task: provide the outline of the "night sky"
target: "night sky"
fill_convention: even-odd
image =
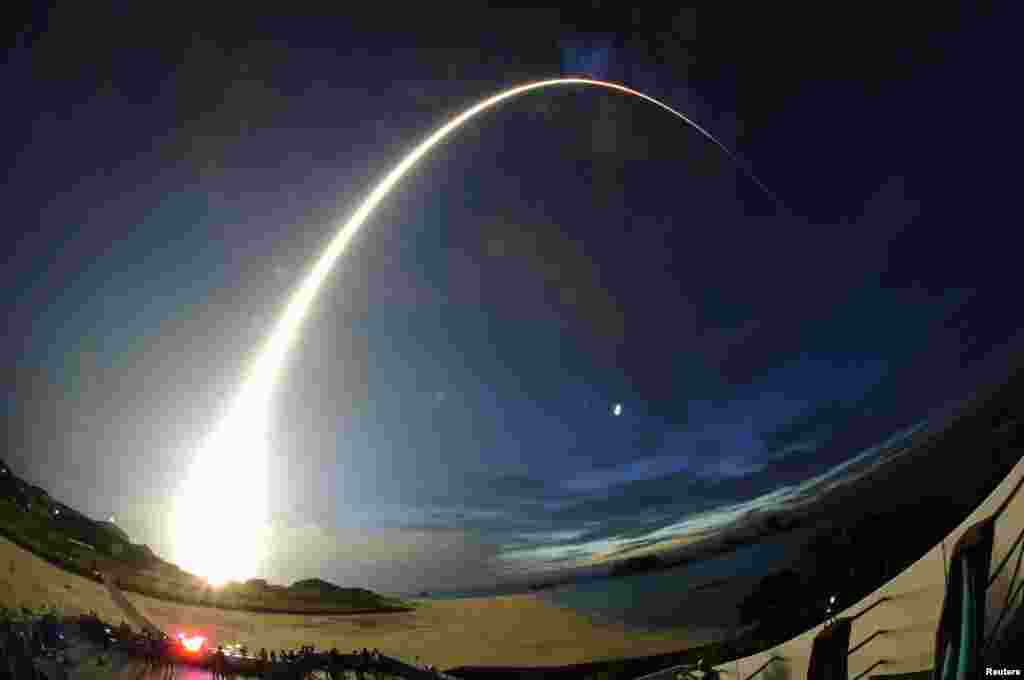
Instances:
[[[572,87],[527,95],[475,120],[424,161],[375,212],[319,296],[276,394],[270,494],[278,549],[263,571],[275,581],[320,576],[348,585],[398,591],[490,584],[502,577],[500,556],[514,550],[567,546],[652,530],[816,476],[999,376],[1020,329],[1020,254],[1015,95],[1018,61],[1007,18],[968,11],[901,17],[836,9],[723,16],[687,11],[606,9],[479,11],[444,29],[437,17],[404,15],[400,29],[342,18],[257,18],[82,7],[26,15],[7,36],[2,68],[5,266],[1,267],[7,459],[15,471],[87,514],[116,521],[167,558],[173,553],[163,520],[196,445],[213,426],[290,292],[342,221],[403,154],[454,113],[508,86],[551,76],[582,75],[619,82],[659,98],[690,116],[737,153],[739,167],[706,139],[650,104],[607,91]],[[761,194],[748,171],[767,184],[781,205]]]

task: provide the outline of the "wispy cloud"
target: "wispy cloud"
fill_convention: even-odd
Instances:
[[[896,455],[912,436],[923,429],[927,423],[922,421],[893,435],[877,445],[869,448],[820,474],[795,484],[778,487],[741,502],[712,504],[707,509],[681,514],[679,520],[661,523],[657,528],[646,531],[617,531],[603,537],[574,543],[550,541],[542,546],[517,545],[512,549],[502,550],[498,557],[499,564],[513,572],[592,564],[640,548],[668,547],[688,538],[705,538],[734,524],[755,513],[771,512],[795,504],[806,503],[837,486],[848,483],[882,461],[882,454]],[[639,526],[639,517],[634,517],[633,526]]]

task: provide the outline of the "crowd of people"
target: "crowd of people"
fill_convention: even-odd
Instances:
[[[114,649],[141,659],[152,677],[174,677],[176,665],[184,664],[205,666],[216,680],[227,679],[240,674],[265,678],[306,679],[315,671],[326,671],[332,680],[340,680],[352,673],[357,680],[379,680],[383,677],[427,678],[441,676],[437,668],[420,663],[408,664],[385,656],[377,649],[354,650],[348,655],[336,648],[320,651],[313,645],[304,645],[294,649],[269,649],[251,650],[244,644],[219,646],[215,649],[187,652],[183,640],[172,638],[159,631],[135,631],[124,621],[116,628],[102,620],[96,612],[64,621],[53,612],[41,614],[25,610],[15,619],[0,616],[0,680],[46,680],[56,674],[58,678],[68,677],[71,664],[67,654],[70,642],[64,638],[64,623],[75,623],[74,639],[89,643],[98,664],[111,664]],[[44,667],[48,670],[46,675],[39,670]]]
[[[48,657],[54,660],[59,675],[66,675],[66,661],[62,653],[64,648],[63,637],[60,633],[56,615],[50,611],[39,615],[25,608],[12,617],[8,611],[0,619],[0,680],[46,680],[46,676],[38,668],[35,660]]]
[[[27,678],[34,679],[40,677],[32,660],[34,655],[32,648],[37,643],[30,638],[22,631],[12,630],[9,624],[5,623],[0,631],[0,680],[13,680],[17,678]]]
[[[350,655],[344,655],[335,647],[328,651],[317,650],[312,644],[294,649],[269,650],[262,648],[252,656],[245,644],[235,648],[238,652],[233,654],[220,645],[212,656],[213,677],[217,680],[229,678],[234,667],[241,666],[268,678],[276,670],[280,670],[284,676],[302,677],[312,669],[325,668],[333,679],[342,678],[347,670],[353,671],[360,680],[367,674],[377,677],[382,671],[382,657],[378,649],[353,650]]]
[[[304,679],[316,670],[326,670],[332,680],[342,680],[350,670],[358,680],[368,680],[367,675],[377,680],[384,675],[396,675],[396,661],[385,657],[376,649],[353,650],[350,654],[343,654],[336,646],[330,650],[319,650],[313,645],[304,645],[294,649],[269,649],[252,650],[244,644],[227,646],[219,645],[210,653],[187,661],[191,663],[198,661],[209,668],[215,680],[226,680],[237,674],[253,675],[265,678],[289,678]],[[187,660],[181,643],[165,635],[155,636],[145,632],[133,636],[130,627],[123,623],[118,636],[127,645],[143,652],[147,668],[173,677],[173,665]],[[439,676],[437,667],[415,664],[417,671]]]

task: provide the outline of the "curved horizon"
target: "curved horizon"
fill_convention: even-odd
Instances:
[[[544,80],[516,86],[484,99],[448,121],[413,148],[375,187],[338,231],[291,298],[250,370],[226,416],[219,422],[192,461],[186,482],[170,519],[177,563],[217,584],[255,576],[265,550],[266,523],[266,430],[271,396],[292,345],[315,298],[339,258],[375,208],[419,160],[469,120],[503,102],[523,94],[555,86],[581,85],[598,87],[637,97],[675,116],[721,149],[735,163],[737,157],[716,137],[685,114],[658,99],[622,84],[586,78],[567,77]],[[220,482],[232,475],[236,480],[231,493],[215,509],[206,505],[226,493]],[[752,173],[744,171],[770,199],[778,201]],[[230,527],[229,535],[213,535],[206,527]]]

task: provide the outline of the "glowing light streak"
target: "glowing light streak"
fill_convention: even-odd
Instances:
[[[264,551],[267,485],[267,425],[271,393],[316,295],[335,264],[375,208],[399,182],[427,153],[472,118],[510,99],[545,88],[577,85],[599,87],[637,97],[669,112],[719,147],[731,160],[736,160],[732,153],[706,129],[662,101],[621,84],[583,78],[557,78],[520,85],[491,96],[460,113],[423,140],[382,179],[339,230],[291,298],[268,340],[255,360],[231,410],[200,449],[192,465],[171,520],[178,565],[204,577],[212,584],[220,585],[228,580],[253,576]],[[771,197],[764,185],[748,172],[752,180]]]
[[[205,642],[205,637],[201,636],[190,637],[179,634],[180,641],[187,651],[194,653],[199,651]]]

